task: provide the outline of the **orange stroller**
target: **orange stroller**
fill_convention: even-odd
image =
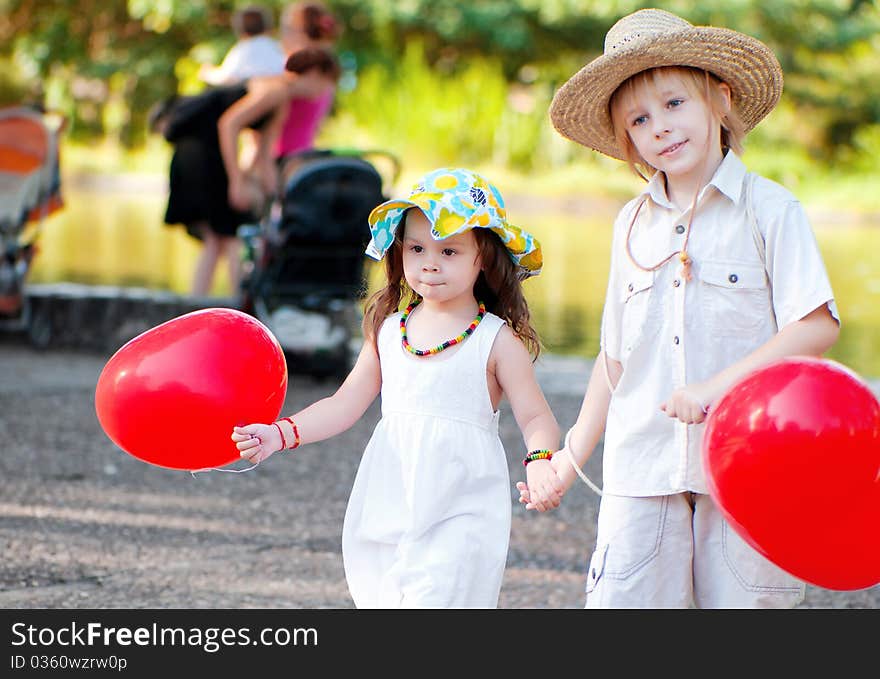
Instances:
[[[24,290],[25,281],[30,269],[42,223],[45,218],[62,207],[59,165],[58,138],[64,126],[64,120],[53,126],[50,115],[25,106],[0,108],[0,330],[26,330],[37,345],[41,342],[32,334],[30,306]]]

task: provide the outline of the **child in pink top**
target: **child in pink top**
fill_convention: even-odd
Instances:
[[[295,99],[290,102],[290,108],[274,150],[275,157],[281,158],[300,151],[311,149],[318,132],[320,125],[332,106],[335,91],[331,90],[314,99]]]

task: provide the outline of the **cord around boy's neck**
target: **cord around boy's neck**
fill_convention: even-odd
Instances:
[[[627,230],[625,241],[625,249],[630,262],[639,269],[647,272],[656,271],[677,256],[682,264],[681,275],[688,282],[693,279],[692,267],[693,261],[688,251],[688,246],[696,211],[697,202],[701,194],[710,181],[712,176],[724,158],[725,153],[722,149],[721,160],[710,173],[709,166],[713,155],[707,154],[704,159],[702,176],[707,178],[703,181],[699,182],[693,193],[690,209],[690,215],[684,232],[685,236],[681,249],[672,253],[654,265],[644,266],[636,260],[631,247],[631,234],[636,221],[644,204],[648,200],[648,195],[643,196],[634,213]],[[670,197],[670,185],[668,175],[663,172],[664,186],[667,197]],[[712,120],[710,119],[707,142],[710,142],[712,135]]]
[[[678,255],[682,265],[682,275],[686,281],[692,280],[692,260],[687,250],[693,222],[695,216],[697,199],[700,193],[698,189],[694,196],[689,217],[685,231],[685,238],[681,249],[674,252],[655,264],[648,266],[642,265],[634,256],[631,246],[631,236],[633,228],[644,204],[648,198],[646,194],[642,199],[634,212],[626,233],[625,246],[626,253],[631,263],[642,271],[651,272],[659,269]]]

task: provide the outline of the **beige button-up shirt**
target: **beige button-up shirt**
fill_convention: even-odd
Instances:
[[[648,268],[682,248],[691,207],[682,212],[667,198],[661,174],[655,175],[642,193],[623,207],[614,225],[609,281],[602,321],[602,347],[608,357],[621,363],[624,371],[612,395],[606,428],[603,461],[603,493],[632,496],[650,496],[688,491],[708,493],[701,462],[700,445],[705,425],[687,425],[658,410],[674,389],[708,379],[766,342],[780,329],[826,303],[839,323],[839,316],[823,260],[803,208],[787,189],[763,177],[748,174],[741,160],[730,151],[698,197],[687,250],[693,261],[691,281],[685,280],[678,256],[655,271],[641,271],[626,253],[626,234],[639,203],[645,200],[629,238],[633,259]]]

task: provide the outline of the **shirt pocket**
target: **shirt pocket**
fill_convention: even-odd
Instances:
[[[762,265],[731,261],[702,262],[698,274],[700,285],[700,321],[716,336],[743,337],[762,329],[768,321],[770,310],[769,286],[765,270]]]
[[[654,283],[654,271],[632,271],[622,286],[621,293],[622,306],[621,337],[623,353],[628,354],[641,338],[644,332],[649,310],[649,303]]]

